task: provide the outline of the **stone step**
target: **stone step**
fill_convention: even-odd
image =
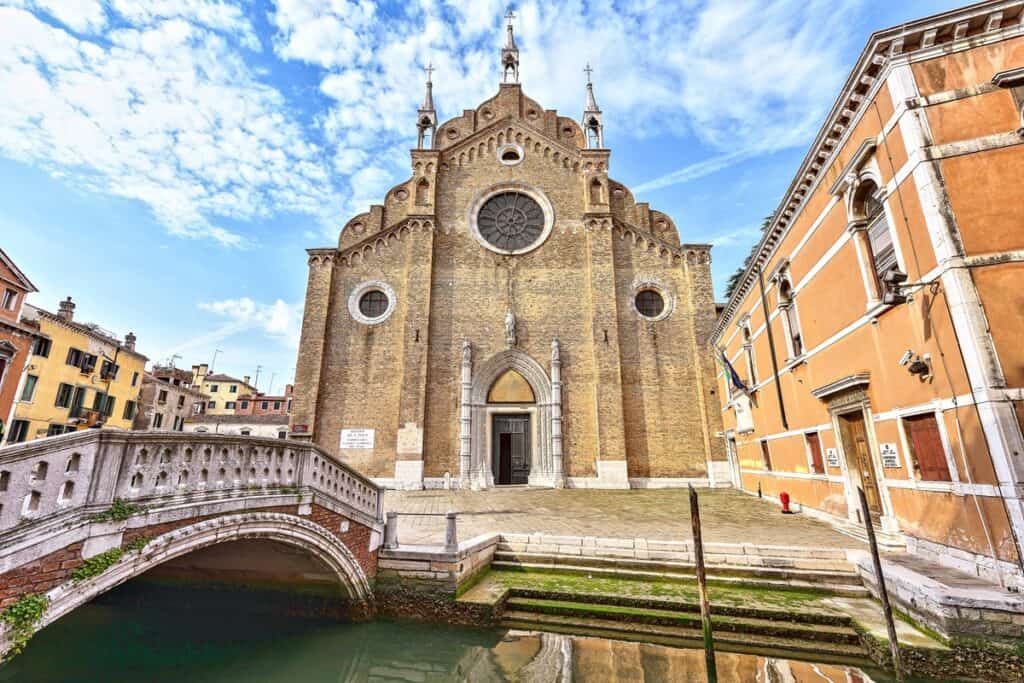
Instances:
[[[700,613],[699,602],[687,602],[682,599],[647,596],[635,596],[619,594],[564,592],[544,589],[522,588],[509,589],[508,597],[588,604],[660,610],[696,614]],[[768,621],[797,623],[812,626],[818,625],[844,627],[852,627],[854,621],[849,615],[832,610],[807,605],[786,610],[748,605],[739,606],[716,603],[711,606],[715,616],[753,618]]]
[[[547,614],[529,611],[512,610],[505,613],[501,622],[503,628],[546,631],[575,635],[585,635],[666,645],[675,647],[698,648],[703,646],[702,629],[676,626],[631,623],[613,619],[574,615]],[[715,649],[719,651],[762,654],[771,652],[771,656],[824,663],[839,663],[860,666],[871,665],[870,659],[862,645],[727,631],[714,632]]]
[[[515,612],[533,612],[550,615],[573,616],[611,620],[625,623],[680,627],[701,630],[701,618],[699,613],[676,610],[641,607],[627,607],[578,601],[568,601],[519,597],[513,597],[506,602],[506,609]],[[860,645],[860,637],[853,628],[846,626],[811,624],[775,619],[766,619],[750,616],[734,616],[720,615],[713,612],[712,623],[715,631],[769,636],[854,645]]]
[[[557,553],[538,553],[503,551],[498,550],[493,557],[497,561],[526,563],[556,567],[562,566],[611,567],[622,569],[636,569],[646,571],[664,571],[688,574],[693,574],[696,566],[691,562],[671,561],[573,555]],[[863,584],[859,575],[849,563],[837,570],[774,567],[750,565],[728,565],[706,564],[708,575],[723,576],[754,576],[778,579],[795,579],[801,581],[856,585]]]
[[[710,581],[720,584],[779,590],[794,589],[820,591],[846,597],[869,597],[869,591],[862,585],[793,579],[774,579],[751,574],[740,576],[727,576],[709,572],[708,577]],[[557,565],[557,572],[628,579],[682,581],[689,582],[696,581],[693,572],[654,570],[622,569],[612,566],[598,567],[567,565]],[[491,563],[493,569],[517,570],[549,572],[554,569],[553,565],[496,560]]]
[[[705,563],[709,566],[749,566],[788,569],[799,569],[833,571],[850,571],[855,570],[844,549],[813,549],[793,547],[750,546],[708,543],[705,547]],[[506,540],[499,542],[497,550],[501,552],[568,555],[687,563],[692,564],[694,560],[693,550],[689,544],[666,542],[646,541],[643,546],[633,547],[637,541],[605,539],[603,544],[585,545],[578,543],[568,543],[569,537],[552,537],[551,542],[521,542]]]

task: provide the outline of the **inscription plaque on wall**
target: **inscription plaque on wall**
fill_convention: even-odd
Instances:
[[[880,452],[882,463],[884,468],[898,468],[900,467],[896,444],[892,443],[880,443]]]
[[[355,428],[357,429],[342,429],[340,439],[340,448],[345,449],[372,449],[374,446],[375,429]]]
[[[836,448],[826,448],[825,451],[827,466],[836,468],[840,467],[838,452]]]

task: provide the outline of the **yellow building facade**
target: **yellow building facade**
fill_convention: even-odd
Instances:
[[[22,321],[37,328],[44,341],[36,344],[29,359],[27,372],[17,395],[10,433],[9,442],[25,441],[96,426],[131,430],[147,358],[134,350],[135,338],[130,332],[122,342],[95,325],[73,321],[74,304],[69,298],[60,303],[59,313],[54,313],[32,306],[25,307]]]
[[[249,383],[250,377],[246,376],[240,379],[224,374],[210,374],[208,364],[193,365],[193,376],[192,387],[207,395],[205,406],[201,412],[210,415],[233,415],[240,407],[240,397],[244,395],[252,396],[257,393],[257,389]]]

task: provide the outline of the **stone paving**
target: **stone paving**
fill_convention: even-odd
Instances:
[[[561,535],[590,536],[668,540],[691,540],[688,491],[684,489],[637,490],[547,489],[517,487],[477,491],[388,491],[385,496],[385,510],[399,512],[398,534],[400,544],[436,544],[444,541],[444,512],[458,511],[458,534],[460,541],[491,532],[529,533],[538,532]],[[783,515],[775,505],[730,489],[700,489],[700,497],[703,534],[705,542],[742,543],[838,548],[866,548],[865,544],[832,528],[826,524],[803,515]]]

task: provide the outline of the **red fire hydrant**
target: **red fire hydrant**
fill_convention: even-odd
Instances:
[[[780,492],[779,498],[782,508],[781,512],[784,514],[793,514],[793,511],[789,508],[790,499],[790,495],[786,492]]]

